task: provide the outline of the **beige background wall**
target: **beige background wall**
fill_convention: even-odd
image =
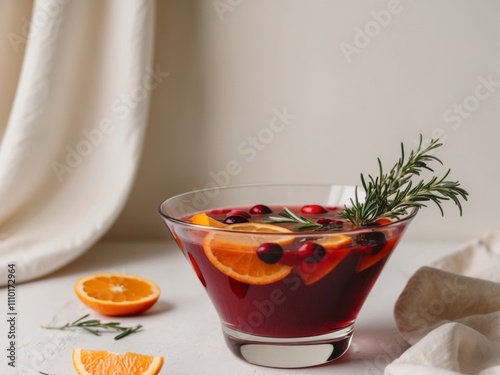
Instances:
[[[230,184],[265,182],[359,183],[359,172],[377,173],[376,157],[381,157],[388,167],[398,159],[400,141],[412,148],[421,132],[426,139],[439,135],[446,145],[437,153],[452,170],[451,178],[460,180],[471,195],[462,218],[451,204],[444,219],[434,206],[420,213],[407,238],[468,241],[500,226],[498,193],[500,185],[499,163],[500,113],[500,1],[381,1],[359,2],[336,1],[238,0],[159,0],[155,63],[170,75],[153,93],[150,121],[140,169],[128,203],[105,239],[166,239],[169,235],[155,212],[160,201],[174,194],[204,186],[233,159],[241,165],[241,173],[230,178]],[[270,120],[285,109],[289,116],[282,127],[271,129]],[[251,136],[261,140],[253,144]]]

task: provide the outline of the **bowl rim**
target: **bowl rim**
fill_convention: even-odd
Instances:
[[[235,234],[251,234],[255,235],[256,232],[248,231],[236,231],[220,227],[209,226],[191,223],[171,216],[162,211],[162,206],[171,200],[181,198],[184,196],[196,194],[202,192],[220,190],[226,190],[239,188],[266,187],[331,187],[335,186],[362,189],[359,185],[323,183],[255,183],[253,184],[241,184],[229,185],[207,188],[197,189],[174,195],[162,201],[158,206],[158,212],[161,217],[172,223],[194,229],[223,232]],[[380,228],[386,228],[400,225],[406,222],[410,222],[415,217],[419,210],[419,207],[412,207],[405,216],[397,220],[387,223],[371,227],[356,227],[352,229],[345,230],[318,232],[312,231],[307,231],[299,232],[293,231],[289,233],[283,232],[276,233],[268,232],[259,232],[259,236],[317,236],[320,232],[322,236],[328,235],[355,234],[380,230]],[[203,210],[198,212],[204,212]]]

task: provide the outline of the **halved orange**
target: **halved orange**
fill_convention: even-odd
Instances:
[[[72,356],[73,366],[79,375],[107,375],[111,374],[116,375],[154,375],[158,374],[163,364],[164,360],[162,356],[152,356],[134,353],[114,353],[106,351],[96,350],[86,350],[75,348],[72,352]]]
[[[160,296],[160,289],[156,283],[138,276],[115,273],[101,273],[85,276],[77,280],[74,286],[74,290],[79,299],[86,305],[102,314],[110,316],[120,316],[136,314],[143,312],[153,306]]]
[[[292,266],[277,263],[273,264],[266,263],[259,259],[255,250],[262,244],[268,242],[278,243],[282,246],[294,242],[294,236],[286,235],[294,232],[286,228],[266,223],[250,222],[244,223],[233,224],[226,226],[224,231],[212,231],[207,234],[203,241],[203,248],[207,257],[216,268],[228,276],[238,281],[253,285],[263,285],[272,283],[282,279],[292,272]],[[243,232],[249,233],[230,233],[226,231]],[[277,234],[269,237],[269,233]],[[262,235],[258,233],[267,233]],[[282,232],[283,236],[279,235]]]
[[[197,214],[196,214],[190,218],[191,223],[200,225],[216,227],[220,227],[221,228],[227,226],[227,224],[225,224],[209,216],[205,213],[199,213]]]
[[[351,238],[344,235],[335,235],[333,236],[323,237],[314,241],[312,241],[321,245],[325,248],[326,252],[325,256],[317,263],[299,262],[296,267],[298,273],[304,282],[305,285],[310,285],[321,279],[334,269],[348,254],[350,250],[348,247],[351,243]]]

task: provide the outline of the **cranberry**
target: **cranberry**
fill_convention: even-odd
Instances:
[[[238,215],[232,215],[234,216],[229,216],[223,220],[223,223],[227,224],[246,223],[250,221],[246,218],[246,217]]]
[[[283,249],[279,244],[275,243],[264,243],[257,248],[257,255],[259,259],[266,263],[271,264],[275,264],[280,260],[284,253]]]
[[[361,233],[357,237],[357,243],[365,247],[363,250],[369,254],[374,255],[380,252],[383,248],[387,242],[385,235],[381,232],[376,231],[372,232]]]
[[[301,208],[301,212],[303,213],[312,214],[319,214],[326,213],[327,211],[325,208],[319,205],[306,205]]]
[[[335,222],[335,220],[327,218],[320,218],[322,219],[318,219],[317,222],[318,224],[325,225],[334,224]]]
[[[242,216],[248,219],[252,218],[251,217],[251,215],[245,211],[239,210],[232,210],[228,212],[227,211],[226,217],[233,216]]]
[[[326,254],[325,248],[319,244],[310,241],[304,243],[299,247],[298,252],[299,257],[304,261],[308,263],[316,263],[322,260]]]
[[[259,214],[257,215],[263,214],[267,214],[272,213],[272,211],[268,206],[260,204],[258,204],[250,208],[249,212],[252,214]]]
[[[344,223],[342,220],[338,220],[326,218],[322,218],[317,220],[317,223],[323,225],[323,228],[327,230],[334,229],[342,229],[343,225],[344,227]]]

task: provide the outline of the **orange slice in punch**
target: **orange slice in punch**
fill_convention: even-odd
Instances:
[[[155,375],[159,373],[164,361],[162,356],[151,356],[129,352],[125,353],[114,353],[106,351],[96,350],[73,349],[72,356],[73,366],[79,375],[106,375],[110,374],[117,375]]]
[[[282,279],[292,272],[292,266],[277,263],[273,264],[266,263],[259,259],[256,252],[257,248],[262,244],[268,242],[278,243],[282,246],[289,244],[294,240],[294,236],[286,235],[294,232],[279,226],[263,223],[251,222],[249,223],[241,223],[228,225],[225,231],[212,231],[208,233],[203,242],[203,248],[207,257],[214,266],[220,271],[232,278],[241,282],[253,285],[263,285],[272,283]],[[277,234],[269,237],[269,233]],[[235,233],[230,233],[227,231],[234,231]],[[237,232],[248,232],[246,233],[236,233]],[[258,233],[265,233],[264,235]],[[280,236],[281,233],[285,235]]]
[[[400,236],[393,238],[387,242],[381,250],[381,251],[376,254],[372,255],[366,254],[361,262],[358,266],[356,270],[357,272],[361,272],[367,269],[380,261],[385,258],[389,256],[393,249],[399,241]]]
[[[80,278],[74,285],[74,290],[79,299],[90,308],[104,315],[113,316],[120,316],[138,314],[152,307],[158,299],[160,295],[160,289],[156,283],[137,276],[114,273],[105,273],[101,274],[94,274]]]
[[[335,235],[331,236],[325,237],[312,241],[321,245],[325,248],[326,252],[325,256],[322,259],[315,263],[308,263],[304,261],[297,264],[296,269],[298,273],[304,282],[305,285],[310,285],[320,280],[329,273],[348,255],[350,251],[348,247],[351,243],[351,238],[344,235]]]
[[[200,214],[196,214],[190,218],[190,222],[194,224],[208,226],[217,227],[221,228],[227,226],[227,224],[225,224],[209,216],[205,213],[198,213]]]

